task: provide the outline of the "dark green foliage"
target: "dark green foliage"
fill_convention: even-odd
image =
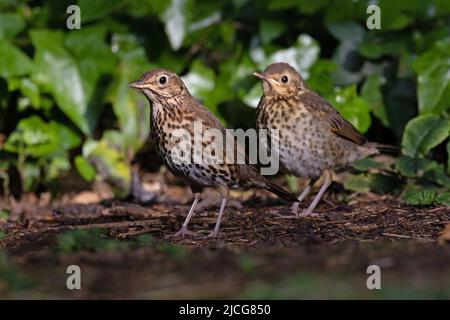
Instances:
[[[450,63],[450,2],[441,0],[427,1],[418,0],[378,1],[381,11],[381,30],[366,29],[367,7],[372,1],[276,0],[263,1],[237,0],[230,1],[176,0],[128,1],[81,1],[77,2],[81,10],[81,30],[67,30],[66,25],[68,1],[0,1],[0,158],[0,178],[13,167],[19,172],[23,191],[35,191],[40,185],[49,188],[54,180],[73,167],[87,182],[102,178],[110,183],[118,196],[128,195],[131,179],[131,162],[147,138],[149,131],[149,107],[142,96],[127,87],[128,83],[140,77],[143,72],[157,66],[165,67],[181,74],[191,92],[202,101],[229,127],[251,127],[254,123],[254,109],[261,94],[260,82],[250,74],[275,61],[287,61],[298,69],[312,89],[316,90],[370,139],[398,146],[403,154],[392,168],[369,162],[356,165],[357,170],[365,172],[370,168],[390,171],[389,175],[369,177],[372,173],[365,173],[357,178],[360,182],[367,180],[365,190],[382,185],[378,190],[382,192],[393,192],[400,179],[391,175],[394,170],[415,183],[434,186],[443,189],[449,187],[449,154]],[[354,181],[346,184],[352,190],[360,189]]]

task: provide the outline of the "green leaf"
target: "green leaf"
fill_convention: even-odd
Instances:
[[[23,173],[23,186],[24,190],[28,192],[32,190],[33,186],[39,181],[41,172],[40,171],[40,167],[35,163],[30,162],[26,162],[24,165],[22,175]]]
[[[70,169],[71,167],[70,163],[68,159],[67,154],[63,154],[63,156],[53,157],[51,158],[50,162],[46,164],[45,171],[45,179],[48,181],[57,178],[60,174],[61,171],[66,171]]]
[[[117,67],[116,76],[109,89],[108,99],[112,104],[114,112],[118,119],[120,127],[125,139],[125,145],[122,146],[125,152],[130,153],[131,157],[139,149],[147,137],[150,129],[150,111],[148,103],[142,94],[128,87],[129,83],[139,78],[144,71],[149,69],[150,65],[148,62],[143,48],[136,48],[121,54],[121,58]]]
[[[39,89],[35,82],[28,78],[22,78],[21,81],[20,86],[20,90],[22,94],[26,97],[30,99],[30,101],[31,105],[37,109],[39,108],[41,104],[41,100],[40,93]]]
[[[450,189],[450,178],[446,173],[443,164],[438,164],[433,168],[425,173],[424,178],[427,179],[433,183],[440,185],[446,188]]]
[[[443,205],[450,205],[450,192],[445,192],[440,194],[439,194],[436,199],[436,203]]]
[[[337,23],[331,23],[327,24],[327,28],[330,33],[338,40],[342,42],[351,39],[354,41],[360,41],[364,35],[364,31],[363,27],[359,24],[355,22],[341,22]]]
[[[297,180],[297,177],[296,177],[292,175],[286,175],[285,178],[291,192],[296,193],[299,191]]]
[[[113,187],[113,190],[116,195],[121,198],[126,196],[129,194],[131,183],[131,169],[126,159],[124,153],[119,151],[112,146],[110,146],[106,140],[103,139],[99,141],[88,140],[83,147],[83,153],[89,162],[93,164],[98,174]]]
[[[408,191],[404,194],[403,198],[407,204],[414,205],[429,205],[434,203],[436,199],[437,195],[437,194],[436,190],[432,189],[413,189]]]
[[[215,78],[213,70],[207,67],[200,62],[200,60],[195,60],[191,66],[189,73],[182,77],[182,78],[191,94],[197,98],[203,101],[208,108],[215,108],[216,106],[209,105],[212,100],[209,99],[214,92],[215,83],[214,80]]]
[[[418,95],[419,109],[421,114],[428,113],[433,113],[438,114],[441,112],[450,108],[450,59],[448,59],[448,52],[450,52],[450,38],[448,38],[435,44],[433,48],[422,55],[413,63],[413,67],[418,75]]]
[[[235,37],[236,31],[232,23],[228,21],[225,21],[220,24],[220,33],[226,44],[232,44]]]
[[[261,69],[272,63],[279,62],[288,62],[301,74],[304,79],[309,79],[309,69],[312,67],[319,57],[320,49],[318,42],[310,36],[306,34],[300,34],[297,39],[296,43],[292,46],[290,48],[279,50],[270,55],[265,61]]]
[[[105,43],[107,29],[103,26],[95,26],[91,27],[84,27],[80,30],[75,30],[68,33],[65,40],[65,45],[70,53],[74,56],[78,68],[86,98],[87,108],[85,112],[85,117],[88,123],[88,127],[92,130],[96,125],[101,112],[102,112],[104,99],[106,93],[107,83],[101,79],[102,76],[112,74],[115,72],[117,66],[116,57],[112,52],[111,47]]]
[[[357,170],[359,171],[366,172],[370,169],[387,169],[390,167],[386,164],[381,162],[376,161],[372,158],[367,158],[355,162],[353,163],[353,167]]]
[[[355,192],[366,193],[370,191],[371,181],[370,177],[364,174],[360,174],[356,175],[352,175],[344,181],[344,187],[346,190],[350,190]]]
[[[74,160],[76,169],[83,179],[89,182],[93,180],[95,177],[96,173],[95,169],[83,156],[79,155],[77,155]]]
[[[395,161],[395,167],[403,176],[408,177],[413,177],[422,176],[424,172],[430,171],[438,166],[437,162],[427,159],[417,158],[413,158],[409,156],[402,156]]]
[[[188,21],[189,17],[186,16],[192,11],[188,10],[192,2],[191,0],[171,0],[170,6],[165,11],[161,18],[165,25],[165,30],[169,40],[172,49],[176,51],[182,46],[184,38],[187,32]]]
[[[14,13],[0,13],[0,39],[5,38],[12,38],[15,36],[25,28],[25,23],[23,18],[21,15]]]
[[[384,173],[382,174],[374,174],[370,175],[371,182],[370,185],[370,189],[374,192],[381,194],[391,194],[398,190],[402,187],[402,181],[398,175],[392,174],[388,174]]]
[[[41,85],[44,89],[52,94],[56,101],[57,105],[78,127],[82,131],[86,134],[92,134],[93,127],[89,125],[89,120],[87,116],[88,110],[88,99],[80,72],[75,60],[63,46],[63,34],[57,31],[41,30],[32,30],[30,34],[32,42],[36,50],[35,61],[36,68],[32,76],[32,80]]]
[[[94,20],[100,19],[109,15],[116,10],[122,5],[124,1],[120,0],[98,0],[94,1],[86,0],[79,0],[78,4],[80,8],[81,12],[81,19],[82,23],[88,22]]]
[[[333,60],[320,59],[311,67],[310,72],[310,76],[307,82],[310,88],[315,91],[322,95],[326,95],[333,91],[334,86],[334,82],[331,76],[332,72],[336,70],[336,64]]]
[[[367,131],[371,125],[370,110],[366,102],[357,95],[356,87],[357,86],[353,85],[346,88],[335,88],[335,94],[332,101],[332,105],[339,111],[341,115],[356,127],[359,131],[363,133]]]
[[[265,44],[269,43],[274,39],[281,35],[285,30],[286,26],[282,23],[278,21],[262,19],[260,23],[259,32],[262,43]]]
[[[403,154],[413,157],[426,155],[429,150],[443,142],[448,136],[450,132],[450,121],[435,115],[425,115],[419,116],[409,121],[405,128],[405,129],[402,141],[402,150]]]
[[[9,210],[5,209],[1,209],[0,212],[0,223],[4,223],[7,222],[11,214],[11,212]]]
[[[53,121],[47,124],[37,116],[31,116],[33,117],[23,119],[19,122],[15,130],[8,138],[5,144],[4,149],[11,152],[18,153],[23,152],[26,156],[39,157],[44,157],[59,153],[62,150],[69,150],[78,146],[81,141],[80,137],[70,129],[62,124]]]
[[[242,99],[243,102],[250,106],[256,109],[263,93],[262,88],[260,83],[256,83],[247,93]]]
[[[0,77],[9,78],[15,76],[21,76],[29,74],[31,72],[33,65],[31,61],[27,55],[26,55],[19,49],[10,43],[9,41],[0,39]]]
[[[386,110],[383,103],[383,96],[381,90],[381,77],[378,75],[374,75],[367,78],[361,90],[361,98],[365,100],[370,108],[372,113],[387,127],[389,127],[389,121],[387,115]]]

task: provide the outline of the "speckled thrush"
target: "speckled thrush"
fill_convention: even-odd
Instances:
[[[274,63],[266,68],[263,73],[253,73],[263,81],[263,95],[259,103],[257,111],[257,129],[279,129],[278,154],[280,161],[280,168],[286,173],[308,179],[308,185],[299,196],[297,200],[302,201],[310,191],[312,186],[319,178],[323,176],[323,184],[309,207],[297,216],[306,216],[311,214],[332,181],[332,170],[336,168],[345,168],[353,162],[378,153],[380,148],[387,147],[374,143],[368,142],[362,134],[350,123],[346,120],[324,99],[316,93],[309,89],[298,72],[287,63]],[[293,211],[298,212],[298,203],[294,203]]]
[[[192,146],[197,142],[193,140],[197,132],[200,136],[207,130],[214,129],[226,135],[226,130],[217,118],[191,95],[182,80],[173,72],[163,69],[155,69],[144,74],[139,80],[133,82],[128,86],[141,90],[149,101],[152,107],[151,119],[152,135],[158,152],[169,169],[177,176],[185,180],[194,194],[195,199],[181,228],[175,235],[183,236],[190,233],[187,228],[201,195],[203,188],[208,187],[216,187],[221,191],[222,199],[220,210],[214,230],[209,235],[214,237],[218,235],[222,217],[228,196],[228,189],[234,187],[254,187],[266,189],[287,200],[293,202],[298,201],[295,197],[283,189],[271,183],[257,172],[257,168],[243,161],[232,163],[216,161],[211,158],[204,158],[200,161],[194,161],[194,153],[187,156],[188,161],[180,161],[179,157],[175,155],[173,151],[179,149],[181,139]],[[224,144],[225,140],[207,138],[205,134],[200,142],[204,147],[212,145],[218,149],[228,150]],[[234,159],[246,157],[242,147],[237,146],[234,150]],[[175,131],[184,129],[187,134],[174,139]]]

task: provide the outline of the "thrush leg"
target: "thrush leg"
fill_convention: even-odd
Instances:
[[[213,238],[217,237],[219,233],[220,227],[221,222],[224,211],[228,198],[228,193],[229,195],[228,189],[223,189],[222,191],[221,189],[222,201],[219,213],[214,230],[208,235],[208,238]]]
[[[299,216],[302,217],[308,216],[313,214],[313,211],[325,192],[330,185],[332,181],[332,175],[331,171],[327,170],[326,170],[323,175],[324,179],[324,182],[316,196],[308,208],[302,212]]]
[[[172,237],[183,237],[187,235],[194,235],[195,233],[196,232],[192,232],[187,229],[188,224],[194,213],[196,207],[201,196],[201,193],[198,192],[194,194],[195,198],[193,203],[183,224],[180,230],[173,235]]]
[[[298,202],[295,202],[291,207],[291,211],[294,215],[298,216],[298,211],[300,202],[308,195],[311,189],[312,184],[314,184],[315,183],[310,180],[312,179],[309,179],[307,185],[300,195],[298,197]]]
[[[295,202],[291,207],[291,215],[277,215],[278,218],[287,219],[299,218],[300,216],[298,210],[299,212],[299,206],[300,204],[309,193],[317,180],[318,179],[310,179],[308,180],[307,181],[307,185],[300,195],[298,197],[298,202]]]

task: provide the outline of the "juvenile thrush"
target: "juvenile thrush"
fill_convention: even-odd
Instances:
[[[214,187],[219,188],[222,198],[221,206],[214,230],[208,235],[214,237],[218,235],[222,217],[228,196],[228,189],[235,187],[256,187],[268,190],[290,202],[298,201],[295,197],[283,189],[274,185],[260,175],[255,167],[246,163],[244,149],[240,146],[236,146],[233,151],[229,151],[229,145],[225,145],[227,132],[219,120],[207,109],[191,95],[182,80],[173,72],[163,69],[155,69],[144,74],[139,80],[133,82],[128,86],[141,90],[152,106],[151,119],[151,132],[158,152],[169,169],[177,176],[183,179],[190,187],[194,195],[194,201],[181,228],[174,236],[182,236],[192,233],[186,229],[201,196],[202,190],[206,187]],[[204,148],[233,152],[232,158],[239,161],[218,161],[219,157],[212,152],[203,154],[200,162],[194,160],[200,156],[198,149],[185,156],[189,149],[180,147],[182,143],[189,146],[194,146],[199,143]],[[205,133],[209,130],[216,130],[222,135],[221,139]],[[196,137],[201,137],[201,141],[194,141]],[[231,156],[227,153],[222,159]],[[182,134],[178,134],[181,129]]]
[[[263,95],[259,103],[257,111],[257,129],[279,129],[278,150],[274,150],[279,156],[281,170],[288,174],[308,178],[308,185],[298,197],[299,202],[295,203],[292,208],[297,214],[299,204],[307,195],[318,178],[323,177],[323,184],[309,207],[297,216],[306,216],[311,214],[332,181],[332,169],[342,167],[344,168],[355,161],[378,153],[382,145],[368,142],[360,132],[350,123],[346,120],[324,99],[316,93],[309,89],[298,72],[287,63],[274,63],[266,68],[263,73],[253,73],[263,81]]]

